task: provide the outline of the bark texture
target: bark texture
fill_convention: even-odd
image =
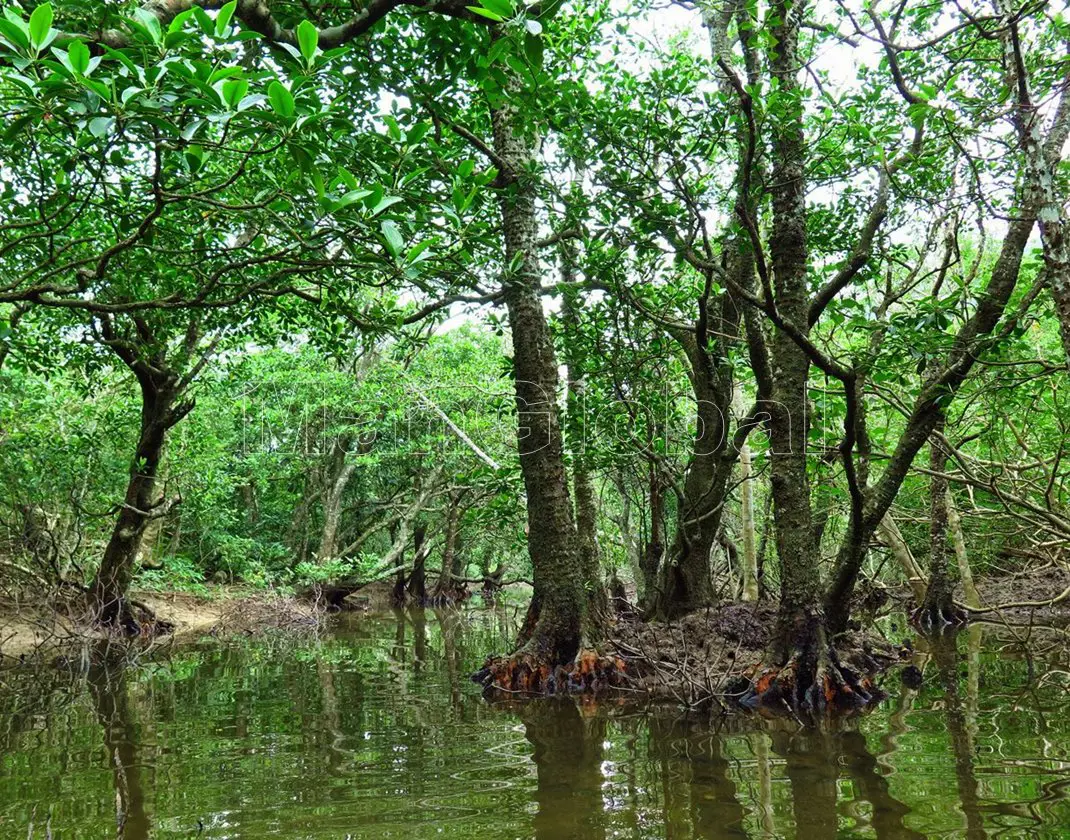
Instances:
[[[527,503],[528,549],[532,564],[534,591],[517,653],[504,660],[489,660],[475,678],[489,688],[542,691],[558,689],[554,670],[572,661],[583,643],[586,606],[582,567],[564,460],[563,441],[557,406],[558,368],[540,294],[541,274],[537,251],[538,231],[535,193],[530,178],[534,160],[534,138],[526,133],[515,101],[492,110],[493,149],[504,169],[500,174],[500,205],[504,243],[504,264],[510,267],[503,283],[512,340],[518,426],[518,447]]]
[[[166,368],[160,369],[139,363],[137,374],[142,403],[140,429],[122,506],[102,558],[101,565],[90,589],[91,606],[96,620],[102,624],[122,627],[128,632],[137,632],[140,627],[127,599],[145,532],[152,521],[167,514],[173,502],[161,497],[157,483],[167,434],[193,407],[192,402],[179,401],[183,387],[179,376]]]
[[[942,419],[937,425],[936,432],[930,442],[930,557],[929,580],[924,600],[914,618],[924,628],[941,628],[947,625],[956,624],[963,620],[962,614],[956,609],[953,599],[953,581],[950,574],[949,562],[948,493],[948,483],[944,475],[947,466],[948,454],[940,439],[944,424]]]
[[[575,497],[575,517],[580,561],[587,598],[587,623],[600,634],[608,617],[608,602],[600,566],[597,533],[597,507],[591,475],[590,459],[586,450],[585,430],[586,358],[580,334],[580,297],[574,286],[577,274],[575,249],[571,241],[566,238],[560,246],[561,278],[565,290],[563,294],[562,319],[567,331],[573,338],[565,342],[565,357],[568,388],[567,406],[571,444],[573,489]]]

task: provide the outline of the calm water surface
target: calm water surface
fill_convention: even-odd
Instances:
[[[890,696],[876,712],[827,734],[748,719],[714,722],[622,705],[582,708],[571,702],[541,702],[515,708],[489,707],[466,678],[488,650],[502,649],[511,630],[503,613],[475,609],[464,612],[411,612],[379,617],[345,617],[325,639],[305,642],[270,640],[205,643],[135,667],[17,669],[0,672],[0,838],[110,838],[579,838],[878,837],[1070,837],[1070,707],[1065,685],[1028,658],[1007,655],[977,627],[959,637],[958,647],[923,660],[926,682],[917,692],[890,681]]]

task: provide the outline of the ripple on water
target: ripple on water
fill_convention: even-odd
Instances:
[[[1065,692],[1052,684],[1028,692],[1029,670],[1019,661],[983,653],[958,662],[958,690],[949,694],[943,681],[929,678],[918,695],[894,688],[880,709],[838,731],[808,734],[783,725],[694,720],[672,713],[540,703],[506,710],[487,706],[466,678],[487,650],[503,649],[501,625],[495,614],[472,611],[461,621],[411,614],[362,620],[319,642],[285,646],[274,642],[211,643],[138,669],[103,669],[84,678],[57,679],[52,671],[6,675],[0,699],[0,837],[26,837],[32,820],[39,838],[50,813],[54,838],[115,837],[117,805],[125,820],[125,838],[302,838],[536,837],[540,838],[785,837],[955,837],[978,836],[1066,837],[1070,818],[1070,720],[1062,714]]]

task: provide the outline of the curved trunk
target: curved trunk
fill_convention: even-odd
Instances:
[[[90,589],[91,606],[96,620],[105,625],[122,626],[127,632],[136,633],[140,629],[127,601],[127,597],[146,530],[152,521],[166,515],[172,504],[160,497],[157,479],[164,451],[167,433],[192,408],[192,404],[177,404],[179,389],[177,377],[167,372],[140,378],[142,403],[140,432],[121,509],[102,558],[101,565]]]
[[[722,396],[710,380],[698,386],[700,372],[696,369],[697,432],[685,481],[683,499],[677,514],[677,526],[669,557],[661,566],[651,612],[658,618],[672,619],[711,605],[715,600],[710,557],[720,527],[729,472],[724,469],[723,454],[725,427]],[[703,352],[701,363],[709,364],[709,356]]]
[[[699,302],[699,313],[694,332],[675,336],[686,352],[690,363],[690,378],[696,402],[696,434],[684,484],[683,498],[678,512],[676,531],[668,560],[662,566],[651,610],[658,617],[672,619],[711,605],[716,598],[711,565],[711,553],[720,532],[730,479],[739,453],[740,442],[730,436],[729,417],[735,390],[733,364],[709,330],[707,307],[708,299],[705,295]],[[755,264],[740,239],[730,242],[727,270],[733,274],[736,285],[747,289],[751,284]],[[738,334],[741,321],[741,309],[731,294],[724,294],[716,312],[717,332],[726,335]]]

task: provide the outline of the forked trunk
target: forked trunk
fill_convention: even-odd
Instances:
[[[865,676],[840,661],[827,632],[818,548],[815,540],[807,468],[809,357],[786,329],[776,329],[771,344],[773,368],[771,401],[767,407],[776,545],[781,571],[781,598],[765,668],[755,675],[748,702],[773,708],[815,712],[834,707],[864,704],[871,698]],[[777,314],[805,335],[808,331],[807,224],[805,189],[805,142],[802,123],[803,99],[797,78],[801,64],[798,39],[807,4],[782,0],[772,7],[779,22],[774,28],[770,64],[780,92],[784,116],[777,121],[773,139],[775,165],[771,181],[779,186],[773,196],[773,225],[770,248]]]

